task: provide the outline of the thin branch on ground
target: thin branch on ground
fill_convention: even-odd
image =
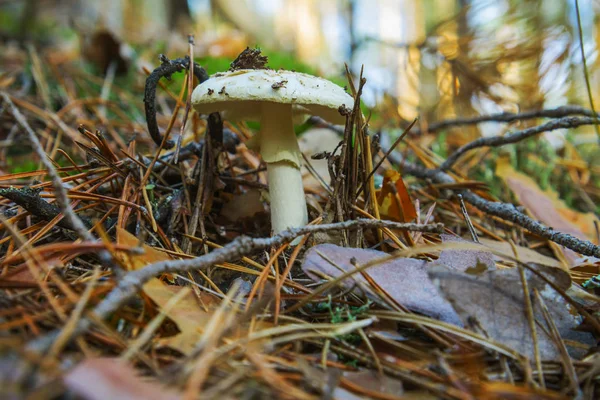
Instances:
[[[532,233],[556,243],[581,254],[588,256],[600,257],[600,247],[588,241],[579,239],[571,235],[554,230],[518,211],[514,205],[509,203],[497,202],[488,201],[468,190],[464,189],[455,191],[462,195],[463,199],[480,210],[486,213],[514,223],[524,228]],[[399,155],[392,153],[388,158],[402,167],[403,172],[422,179],[429,179],[437,183],[448,184],[457,183],[452,177],[442,171],[426,168],[403,160]]]
[[[105,319],[138,292],[146,282],[159,275],[166,273],[181,273],[206,269],[214,265],[232,261],[251,254],[256,251],[289,242],[299,236],[321,232],[367,228],[384,228],[415,231],[427,233],[442,233],[444,228],[443,224],[426,224],[400,223],[391,221],[368,219],[357,219],[338,223],[318,225],[309,225],[304,227],[287,230],[270,238],[252,238],[245,236],[238,237],[228,244],[205,255],[191,259],[162,261],[148,265],[141,269],[129,272],[120,278],[117,285],[92,311],[92,319]],[[28,348],[33,351],[43,352],[47,350],[56,336],[56,331],[29,343]],[[81,320],[71,339],[81,334],[90,328],[92,322],[88,317]]]
[[[518,121],[541,118],[561,118],[569,116],[580,116],[593,117],[594,113],[590,110],[584,107],[570,105],[568,106],[563,106],[552,109],[532,110],[519,113],[513,113],[507,112],[485,115],[469,118],[459,118],[451,120],[445,120],[432,123],[427,126],[427,132],[433,132],[457,126],[472,125],[487,122],[493,122],[510,123]],[[411,131],[411,135],[417,135],[421,133],[420,129],[415,129]]]
[[[14,187],[10,187],[8,188],[0,188],[0,196],[7,198],[33,215],[38,217],[46,221],[50,221],[58,216],[61,212],[60,208],[55,205],[48,202],[40,196],[40,190],[33,189],[29,187],[18,188]],[[75,228],[67,221],[63,219],[56,224],[67,229],[75,230]],[[88,229],[92,227],[93,223],[88,219],[84,217],[79,217]]]
[[[570,116],[577,116],[594,117],[594,113],[590,110],[584,107],[568,105],[570,106],[563,106],[552,109],[533,110],[520,113],[511,113],[507,112],[485,115],[469,118],[461,118],[445,120],[431,123],[427,127],[427,132],[432,133],[449,128],[468,125],[475,125],[480,123],[491,122],[510,123],[514,122],[540,118],[562,118]],[[332,130],[342,135],[343,133],[343,127],[339,127],[331,124],[319,117],[310,117],[309,122]],[[415,126],[410,132],[409,137],[417,136],[421,134],[422,130]]]
[[[15,119],[23,128],[26,132],[31,143],[33,149],[46,169],[48,175],[51,179],[53,185],[58,206],[63,214],[67,224],[72,227],[82,240],[87,241],[95,241],[94,237],[88,230],[85,225],[75,213],[70,204],[66,190],[59,175],[51,161],[48,158],[37,136],[24,117],[12,101],[7,93],[3,92],[1,94],[6,104],[8,104]]]
[[[514,132],[503,136],[498,136],[482,138],[477,139],[461,147],[449,156],[446,161],[441,164],[439,168],[440,171],[445,171],[452,167],[461,156],[472,149],[483,147],[499,147],[508,144],[516,143],[542,133],[560,129],[566,129],[575,128],[584,125],[593,125],[596,123],[594,118],[588,117],[566,117],[547,122],[541,125]]]
[[[82,241],[86,241],[95,242],[96,240],[79,216],[74,211],[70,203],[67,192],[57,171],[44,150],[37,136],[22,114],[14,104],[7,93],[0,92],[6,104],[8,104],[15,119],[23,128],[27,133],[33,149],[38,156],[45,167],[47,173],[51,180],[54,190],[56,201],[60,210],[64,217],[64,223],[71,229],[75,231]],[[118,264],[114,262],[113,258],[110,252],[106,250],[101,250],[98,255],[102,263],[113,271],[117,276],[121,276],[123,272]]]

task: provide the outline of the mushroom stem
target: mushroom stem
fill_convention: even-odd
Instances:
[[[275,234],[287,229],[304,226],[308,221],[307,209],[300,167],[302,158],[293,127],[293,118],[291,105],[269,103],[262,106],[262,112],[260,138],[260,152],[267,165],[272,229]]]
[[[308,223],[307,208],[300,169],[296,167],[287,161],[281,161],[267,164],[272,230],[276,234],[289,228],[301,227]]]

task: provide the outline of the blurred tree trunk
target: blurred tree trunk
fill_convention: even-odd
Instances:
[[[71,10],[77,0],[47,0],[43,1],[37,0],[22,0],[7,1],[4,3],[0,0],[0,6],[9,8],[9,16],[11,12],[19,19],[18,28],[11,32],[2,32],[22,42],[27,41],[32,39],[32,33],[40,31],[38,25],[38,16],[50,14],[60,24],[67,24]],[[54,38],[48,37],[43,37],[43,40],[51,41]]]
[[[191,15],[188,3],[188,0],[172,0],[167,2],[168,8],[168,28],[175,28],[182,25],[187,26],[191,20]]]
[[[278,34],[278,39],[280,43],[289,43],[295,51],[297,57],[304,62],[314,65],[318,65],[322,58],[326,58],[324,38],[320,25],[321,17],[318,2],[326,0],[306,0],[302,1],[292,0],[288,0],[284,2],[281,15],[276,16],[274,22],[275,30]]]
[[[137,43],[155,40],[164,40],[168,31],[168,5],[172,2],[165,0],[78,0],[77,8],[81,11],[73,17],[79,20],[79,25],[91,30],[107,29],[120,40],[130,43]]]
[[[357,39],[355,27],[356,9],[356,0],[346,0],[346,4],[345,11],[347,17],[348,25],[348,32],[350,41],[349,46],[347,59],[350,66],[354,65],[353,64],[354,58],[354,54],[359,45],[358,39]]]
[[[211,0],[212,8],[218,12],[222,17],[233,25],[238,29],[253,38],[255,42],[265,47],[272,48],[276,48],[277,41],[273,34],[273,27],[271,23],[259,14],[250,6],[246,0]]]
[[[390,8],[384,8],[385,1],[379,1],[379,18],[384,22],[379,24],[379,38],[385,41],[401,43],[398,48],[390,47],[383,47],[380,51],[380,65],[385,66],[390,65],[395,67],[395,94],[398,100],[398,113],[403,118],[409,120],[419,116],[421,111],[421,62],[422,56],[419,49],[412,45],[425,38],[423,6],[420,2],[409,2],[405,0],[396,4],[392,15]],[[391,31],[386,26],[395,23],[403,27],[396,32]]]
[[[470,71],[468,71],[470,62],[471,35],[466,11],[472,1],[469,0],[459,0],[459,7],[461,11],[457,18],[458,44],[458,54],[452,65],[452,72],[454,79],[454,106],[457,116],[467,118],[477,116],[477,111],[473,108],[472,100],[477,88],[476,83],[471,80]],[[479,136],[479,131],[477,125],[463,127],[462,131],[467,141]]]
[[[20,28],[18,33],[18,37],[19,41],[23,41],[27,40],[34,24],[36,19],[38,7],[38,0],[26,0],[24,3],[24,7],[20,17]]]
[[[530,109],[541,109],[544,105],[544,95],[541,90],[540,85],[540,69],[542,58],[545,52],[544,41],[546,34],[546,27],[544,18],[544,14],[538,11],[543,9],[543,0],[533,0],[528,2],[524,2],[521,6],[525,8],[526,21],[529,22],[531,34],[534,40],[532,44],[533,50],[529,59],[525,59],[523,67],[524,73],[522,79],[522,90],[519,94],[519,103],[521,108],[525,110]],[[535,125],[535,121],[531,120],[529,125]]]
[[[168,32],[167,0],[118,0],[122,5],[124,26],[123,33],[123,39],[127,42],[145,42],[153,40],[163,40]]]
[[[420,111],[420,115],[424,122],[429,123],[446,117],[443,113],[449,111],[447,107],[441,107],[443,84],[442,86],[441,81],[448,72],[447,64],[440,62],[437,53],[440,49],[434,49],[430,50],[426,47],[421,51],[419,76],[420,88],[419,92],[420,96],[419,103]],[[442,22],[455,13],[456,4],[454,0],[430,0],[424,4],[427,11],[423,12],[423,29],[426,35],[435,35],[439,36],[438,43],[443,43],[456,37],[456,30],[454,24],[446,24],[443,26],[439,26]],[[419,40],[425,39],[424,35]]]

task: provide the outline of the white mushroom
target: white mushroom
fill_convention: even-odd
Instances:
[[[300,168],[302,164],[302,157],[293,128],[295,115],[311,114],[319,116],[333,123],[344,123],[345,119],[339,112],[340,106],[352,107],[353,98],[337,85],[324,79],[301,73],[263,69],[253,70],[247,69],[216,74],[195,88],[192,97],[194,108],[201,113],[223,112],[226,119],[235,120],[258,120],[260,124],[260,132],[252,138],[249,145],[259,151],[267,165],[272,228],[275,234],[289,228],[304,226],[308,221],[307,210]]]

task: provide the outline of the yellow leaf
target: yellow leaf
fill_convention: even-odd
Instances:
[[[533,263],[541,265],[559,268],[561,267],[561,263],[554,259],[543,255],[531,249],[516,245],[513,247],[509,242],[501,242],[484,238],[480,238],[479,241],[485,246],[513,257],[517,256],[520,261],[526,263]],[[515,256],[513,249],[518,253]]]
[[[220,299],[214,295],[204,292],[194,293],[190,291],[167,315],[177,326],[181,333],[174,336],[160,339],[161,344],[177,350],[186,355],[191,354],[204,332],[204,328],[208,323]],[[170,299],[178,293],[183,287],[167,284],[156,278],[144,284],[143,291],[150,299],[160,307],[164,307]],[[130,269],[140,269],[151,263],[172,259],[168,254],[157,250],[142,243],[143,254],[136,254],[124,255],[123,259]],[[118,226],[117,231],[117,240],[119,244],[134,247],[140,244],[138,238]],[[235,339],[249,335],[249,327],[244,324],[235,329],[228,339]],[[272,327],[272,323],[265,321],[258,321],[253,325],[254,330],[266,329]],[[255,341],[251,346],[261,346],[267,339]]]
[[[397,171],[391,170],[387,170],[384,175],[383,185],[377,196],[378,203],[380,206],[380,213],[400,222],[410,222],[416,218],[416,211],[407,189],[401,176]]]
[[[202,334],[202,328],[210,318],[212,314],[208,307],[219,300],[216,296],[206,293],[200,292],[199,297],[191,291],[169,312],[168,316],[177,326],[180,331],[178,335],[160,340],[162,344],[173,348],[185,354],[190,354]],[[157,278],[154,278],[143,285],[143,292],[155,303],[160,307],[164,307],[170,299],[183,288],[179,286],[167,285]],[[140,269],[151,263],[170,260],[171,258],[167,253],[161,252],[143,243],[144,254],[133,254],[125,257],[130,269]],[[133,247],[139,245],[138,238],[118,226],[117,231],[117,243]]]

